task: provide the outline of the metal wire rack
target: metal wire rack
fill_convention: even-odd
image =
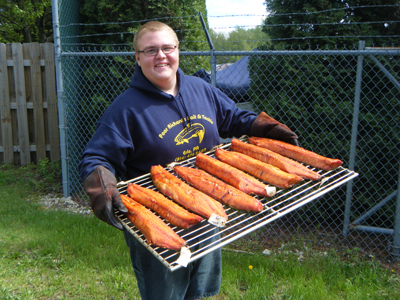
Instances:
[[[117,211],[116,214],[121,221],[124,227],[158,259],[162,263],[171,271],[174,271],[228,244],[305,205],[358,176],[358,173],[339,166],[336,170],[325,171],[309,168],[321,174],[321,179],[317,181],[305,180],[298,184],[290,188],[284,189],[278,189],[274,197],[268,198],[260,196],[254,196],[263,203],[263,211],[256,213],[239,211],[224,205],[228,218],[225,228],[217,228],[204,220],[195,226],[189,229],[182,229],[170,224],[164,220],[173,230],[187,242],[187,247],[180,251],[176,251],[154,246],[148,244],[143,234],[121,213]],[[125,194],[128,183],[135,183],[142,186],[156,190],[149,173],[131,180],[119,183],[119,192]],[[180,165],[195,168],[195,157],[178,164]],[[177,176],[173,171],[173,163],[165,169]],[[229,150],[230,143],[221,145],[218,147]],[[214,157],[215,148],[205,154]]]

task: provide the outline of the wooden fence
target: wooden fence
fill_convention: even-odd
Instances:
[[[54,54],[54,47],[52,43],[6,44],[0,44],[0,115],[1,119],[0,144],[0,162],[24,165],[31,163],[36,163],[40,160],[47,158],[51,161],[57,161],[60,157],[60,149],[57,104]]]

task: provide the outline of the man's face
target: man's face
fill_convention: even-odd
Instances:
[[[153,83],[157,87],[164,91],[170,91],[176,87],[176,75],[179,64],[179,50],[176,49],[172,53],[164,54],[160,49],[155,56],[146,56],[143,52],[139,53],[135,53],[136,59],[143,72],[147,79]],[[148,32],[141,37],[139,41],[139,51],[143,51],[150,48],[162,48],[166,46],[175,46],[176,44],[173,33],[163,29],[162,31]]]

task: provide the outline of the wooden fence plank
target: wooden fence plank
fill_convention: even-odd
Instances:
[[[48,126],[50,149],[50,160],[53,161],[60,159],[60,146],[59,129],[58,118],[57,95],[56,91],[55,70],[54,49],[54,45],[51,43],[45,43],[41,44],[43,48],[45,64],[45,81],[46,85],[45,90],[45,97],[47,104],[47,112]]]
[[[30,163],[29,133],[28,128],[28,122],[26,102],[25,88],[24,67],[22,46],[21,44],[13,43],[11,46],[12,51],[12,55],[14,66],[14,76],[16,96],[17,110],[18,137],[20,157],[20,161],[21,165],[26,165]]]
[[[13,150],[12,132],[11,117],[11,111],[10,106],[8,73],[7,64],[6,49],[6,45],[1,43],[0,46],[0,109],[1,127],[3,155],[3,161],[8,164],[12,164],[14,159]]]
[[[28,44],[23,44],[24,49],[25,57],[30,60],[30,79],[31,101],[33,104],[34,137],[34,142],[36,146],[36,156],[37,160],[44,160],[46,157],[46,143],[45,139],[44,116],[43,105],[42,86],[42,82],[40,60],[40,47],[38,43],[32,43]]]
[[[58,115],[55,74],[54,47],[52,43],[40,44],[35,43],[25,44],[0,44],[0,148],[0,162],[13,163],[24,165],[29,164],[33,158],[36,162],[47,157],[52,161],[60,159]]]

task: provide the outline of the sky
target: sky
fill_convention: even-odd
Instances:
[[[262,21],[265,17],[266,13],[266,6],[263,4],[265,0],[206,0],[206,10],[207,8],[209,26],[217,32],[228,32],[235,29],[236,26],[261,25]],[[243,27],[244,30],[252,27]],[[253,15],[251,16],[241,16],[243,15]],[[216,18],[218,17],[215,16],[225,16]],[[233,15],[235,17],[229,17]]]

